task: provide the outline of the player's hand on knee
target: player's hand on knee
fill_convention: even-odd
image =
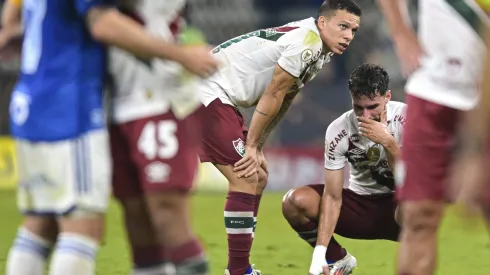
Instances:
[[[214,74],[218,70],[219,63],[210,52],[210,48],[206,46],[188,46],[184,48],[180,63],[188,70],[193,73],[203,78],[207,78]]]
[[[234,164],[234,170],[235,172],[239,172],[238,177],[238,178],[249,177],[255,175],[259,166],[259,156],[257,148],[255,147],[245,145],[245,154],[241,160]]]

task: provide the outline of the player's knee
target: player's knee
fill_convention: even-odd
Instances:
[[[58,225],[56,219],[51,217],[27,216],[24,221],[23,227],[30,232],[50,242],[55,242],[58,234]]]
[[[294,188],[289,190],[283,198],[282,207],[283,213],[285,217],[290,216],[294,216],[307,211],[308,205],[308,199],[304,191],[300,188]]]
[[[434,233],[437,231],[443,212],[444,205],[442,202],[430,201],[421,201],[419,202],[408,202],[403,204],[402,209],[403,227],[410,232],[415,233]]]
[[[60,232],[77,234],[78,235],[85,236],[94,240],[100,243],[103,241],[104,233],[105,219],[103,214],[92,212],[80,211],[76,211],[65,217],[59,219],[60,225]]]
[[[257,192],[255,193],[259,194],[262,194],[267,185],[268,179],[268,172],[261,168],[259,168],[258,173],[258,177]]]

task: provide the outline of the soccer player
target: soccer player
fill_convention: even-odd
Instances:
[[[406,6],[398,1],[386,0],[378,0],[391,29],[393,40],[404,72],[409,78],[405,88],[407,93],[406,102],[408,106],[403,140],[402,159],[396,169],[398,187],[397,194],[402,212],[403,226],[401,233],[397,275],[415,274],[420,275],[434,274],[436,268],[437,240],[437,232],[443,213],[449,189],[446,183],[451,162],[457,129],[462,113],[475,107],[478,101],[480,79],[485,52],[485,45],[478,31],[488,20],[484,12],[476,5],[469,4],[465,1],[446,1],[442,0],[420,1],[419,8],[419,38],[414,32],[407,17]]]
[[[182,47],[148,34],[142,27],[110,6],[111,1],[103,0],[24,0],[21,10],[19,5],[8,13],[22,13],[24,30],[20,79],[12,95],[10,106],[11,130],[16,142],[19,174],[18,205],[25,218],[8,256],[7,275],[32,275],[43,274],[48,256],[56,241],[55,251],[51,259],[50,275],[80,275],[95,274],[95,257],[100,243],[103,237],[104,217],[110,193],[110,174],[111,166],[102,99],[106,70],[106,49],[100,42],[116,45],[143,58],[156,57],[170,59],[179,62],[192,72],[205,76],[214,73],[217,63],[204,47]]]
[[[390,101],[389,78],[388,73],[380,66],[364,63],[351,73],[348,85],[351,94],[353,109],[345,113],[330,124],[326,132],[325,145],[325,184],[309,185],[290,190],[285,196],[283,202],[283,215],[299,236],[315,248],[310,269],[310,275],[327,274],[350,274],[357,265],[356,259],[345,250],[333,237],[333,233],[349,238],[358,239],[382,239],[394,241],[398,239],[399,228],[395,215],[397,206],[394,200],[394,186],[393,169],[400,148],[406,107],[404,103]],[[349,188],[343,188],[344,180],[344,169],[347,162],[349,163]]]
[[[207,263],[201,246],[191,228],[189,207],[190,199],[189,192],[192,187],[198,166],[197,147],[200,142],[196,112],[202,105],[197,95],[197,86],[199,79],[191,75],[175,62],[164,62],[156,60],[150,63],[142,62],[124,51],[113,47],[110,52],[110,70],[114,85],[112,124],[110,128],[111,149],[114,167],[113,178],[114,194],[121,204],[124,215],[126,230],[133,257],[133,274],[150,275],[170,274],[169,267],[174,268],[177,275],[200,275],[207,274]],[[171,43],[179,43],[179,37],[184,27],[184,20],[180,15],[186,1],[143,0],[127,2],[120,9],[145,26],[146,30]]]
[[[259,30],[234,38],[219,45],[212,52],[223,63],[223,67],[202,85],[200,91],[205,107],[200,114],[204,127],[202,137],[203,144],[199,154],[201,162],[211,162],[229,181],[229,190],[224,211],[226,231],[228,235],[228,266],[224,274],[238,275],[249,274],[261,274],[250,266],[249,259],[256,219],[262,194],[267,182],[267,163],[262,152],[262,148],[270,132],[284,115],[302,86],[312,79],[330,59],[333,54],[342,54],[348,47],[359,27],[361,10],[352,0],[327,0],[320,7],[318,17],[290,23],[281,27]],[[247,108],[256,106],[249,129],[245,127],[243,118],[237,107]]]

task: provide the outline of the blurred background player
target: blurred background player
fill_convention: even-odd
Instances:
[[[488,23],[488,19],[480,6],[464,1],[446,1],[442,0],[420,1],[419,8],[419,40],[410,25],[405,6],[401,1],[378,0],[388,22],[403,71],[410,76],[406,86],[407,98],[407,118],[403,140],[402,160],[396,169],[397,181],[400,185],[397,196],[400,201],[403,224],[398,264],[398,275],[414,274],[421,275],[434,274],[436,268],[437,240],[436,235],[442,216],[449,189],[446,183],[457,131],[457,126],[463,112],[474,108],[478,101],[480,77],[485,50],[485,46],[478,29]]]
[[[357,265],[356,258],[349,254],[333,237],[334,232],[344,237],[356,239],[381,239],[398,241],[399,228],[395,215],[397,206],[394,200],[394,188],[393,168],[401,146],[404,118],[406,107],[404,103],[390,101],[389,78],[388,73],[378,65],[364,64],[352,72],[349,81],[353,109],[345,113],[328,126],[325,141],[325,184],[310,185],[290,190],[283,199],[283,215],[294,230],[315,249],[309,274],[318,275],[330,269],[330,274],[350,274]],[[349,161],[350,175],[348,188],[343,188],[345,163]]]
[[[490,162],[489,156],[490,134],[490,55],[487,54],[485,64],[481,98],[476,108],[468,112],[461,124],[460,135],[460,147],[453,165],[452,178],[455,191],[455,196],[466,206],[467,210],[474,211],[482,211],[488,225],[490,226],[490,194],[489,190],[490,178],[489,168]],[[485,28],[485,41],[487,52],[489,52],[490,44],[490,28]],[[490,12],[490,1],[478,1],[484,10],[489,14]]]
[[[318,73],[333,54],[342,54],[354,37],[360,23],[361,9],[352,0],[327,0],[321,5],[317,19],[310,18],[288,24],[281,27],[255,31],[235,38],[221,44],[213,50],[214,55],[225,65],[202,85],[200,90],[205,107],[200,114],[204,125],[200,158],[201,162],[211,162],[228,180],[229,186],[225,210],[225,224],[228,237],[228,266],[224,274],[238,275],[249,274],[261,274],[250,266],[249,259],[256,219],[262,193],[267,183],[267,163],[262,152],[262,148],[269,134],[285,114],[299,90]],[[244,120],[237,107],[247,108],[256,106],[248,131],[244,124]]]
[[[201,104],[197,96],[197,85],[200,80],[177,63],[160,61],[144,62],[117,48],[112,48],[110,56],[110,70],[114,84],[112,125],[110,129],[111,147],[114,168],[113,177],[114,196],[120,201],[124,214],[126,229],[133,256],[133,274],[150,275],[170,274],[187,275],[207,275],[207,263],[201,246],[191,228],[190,219],[190,202],[189,193],[193,185],[198,166],[197,149],[199,142],[197,118],[194,114]],[[177,44],[186,25],[182,16],[185,1],[140,0],[142,1],[122,1],[121,9],[137,21],[145,25],[146,31],[171,43]]]
[[[55,252],[51,260],[50,275],[69,274],[78,275],[95,274],[95,257],[103,235],[104,217],[110,193],[110,159],[102,96],[106,73],[106,50],[100,42],[117,45],[144,58],[155,56],[181,62],[185,67],[201,76],[207,76],[213,73],[217,64],[205,47],[187,48],[172,44],[149,35],[137,24],[110,6],[111,1],[97,0],[91,1],[25,0],[20,7],[18,2],[10,2],[2,16],[22,19],[24,28],[23,39],[21,75],[10,102],[11,130],[16,142],[19,174],[18,203],[25,219],[7,259],[7,275],[43,274],[45,263],[53,245],[56,241]],[[14,25],[15,19],[8,23]]]

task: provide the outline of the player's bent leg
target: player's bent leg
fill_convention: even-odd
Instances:
[[[436,269],[437,241],[437,231],[443,215],[445,205],[445,201],[424,200],[422,201],[406,201],[401,204],[401,208],[403,213],[403,226],[400,238],[401,245],[400,246],[398,264],[398,275],[432,275]]]
[[[320,184],[316,185],[305,186],[293,189],[287,192],[283,199],[282,208],[283,215],[293,229],[298,233],[299,237],[306,241],[310,246],[315,247],[317,239],[317,232],[319,212],[319,207],[324,185]],[[348,254],[344,248],[332,237],[327,250],[326,257],[327,262],[334,263],[341,260],[347,256]]]
[[[46,263],[52,249],[53,245],[56,241],[57,231],[58,233],[57,223],[55,219],[50,217],[42,217],[30,215],[27,215],[22,226],[18,231],[14,243],[9,252],[6,265],[6,275],[40,275],[44,274]]]
[[[226,231],[228,236],[228,242],[229,258],[228,269],[231,275],[242,275],[250,269],[250,264],[249,260],[252,243],[252,236],[254,225],[254,218],[255,200],[258,182],[258,176],[257,174],[247,178],[238,178],[238,173],[233,171],[233,165],[226,165],[214,164],[217,168],[227,179],[229,183],[229,189],[224,210]]]

